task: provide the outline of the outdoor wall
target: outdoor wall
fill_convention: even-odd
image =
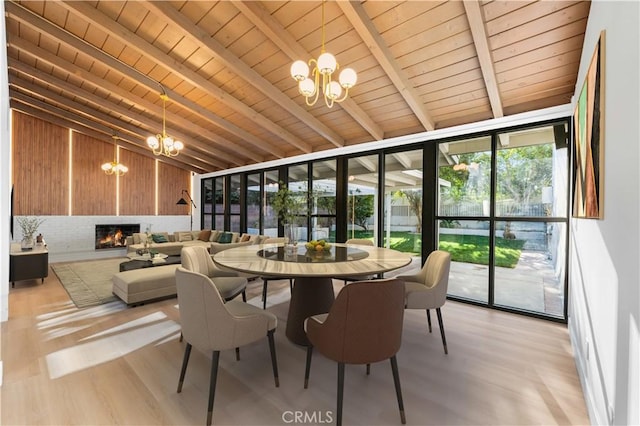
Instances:
[[[606,30],[605,54],[604,194],[604,220],[571,219],[570,268],[569,330],[592,424],[639,424],[640,390],[640,353],[638,332],[640,319],[639,266],[639,210],[640,202],[638,165],[640,160],[638,119],[640,115],[639,100],[639,26],[640,4],[636,2],[593,1],[591,7],[574,99],[581,88],[590,59],[601,31]]]

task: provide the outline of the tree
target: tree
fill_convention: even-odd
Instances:
[[[374,195],[355,195],[361,192],[359,188],[354,191],[350,191],[350,195],[348,201],[348,212],[351,222],[361,227],[366,231],[368,231],[367,221],[374,213]]]
[[[417,220],[417,226],[416,232],[420,234],[422,227],[422,190],[412,189],[406,190],[399,190],[394,192],[394,197],[405,199],[408,203],[410,211],[414,214]]]

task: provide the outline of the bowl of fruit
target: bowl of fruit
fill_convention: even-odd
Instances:
[[[327,252],[331,249],[331,244],[328,242],[324,240],[313,240],[311,241],[306,243],[305,246],[308,251],[315,252]]]

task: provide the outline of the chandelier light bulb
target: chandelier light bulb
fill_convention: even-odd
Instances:
[[[175,141],[173,145],[176,150],[179,151],[183,149],[184,148],[184,144],[180,141]]]
[[[326,52],[321,54],[318,58],[317,65],[319,72],[324,75],[331,74],[336,70],[337,66],[337,62],[335,58],[331,53]]]
[[[159,142],[157,137],[155,136],[149,136],[147,139],[147,143],[149,147],[155,150],[156,149],[159,147]]]
[[[290,71],[292,78],[297,81],[302,81],[308,77],[309,73],[309,67],[307,63],[301,60],[296,60],[292,65]]]
[[[352,87],[356,84],[357,80],[357,75],[355,71],[351,68],[345,68],[340,72],[339,79],[340,84],[343,88],[348,89]]]
[[[316,88],[314,82],[314,81],[309,78],[307,78],[299,82],[299,91],[303,96],[308,97],[312,96],[315,94]]]
[[[101,169],[106,172],[112,169],[112,164],[114,163],[104,163],[103,165],[102,163]]]
[[[337,99],[341,96],[342,92],[342,88],[339,83],[335,81],[331,81],[325,88],[325,97],[333,101]]]

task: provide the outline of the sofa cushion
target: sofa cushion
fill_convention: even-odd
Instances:
[[[239,242],[246,242],[251,240],[251,236],[247,234],[243,234],[245,235],[241,235],[243,236],[241,237]]]
[[[143,244],[147,239],[147,234],[145,233],[134,233],[132,234],[133,238],[133,243],[136,244]]]
[[[178,242],[188,241],[192,241],[194,239],[192,234],[190,233],[192,232],[178,232],[177,239]]]
[[[211,233],[209,240],[211,242],[217,242],[219,237],[221,233],[219,230],[212,230]]]
[[[198,235],[197,239],[201,241],[206,241],[204,242],[210,241],[211,231],[212,230],[203,230],[199,232]]]
[[[231,243],[233,238],[233,234],[229,232],[223,232],[219,237],[217,242],[220,243],[224,244]]]
[[[166,236],[160,233],[155,233],[151,235],[151,237],[154,243],[168,243],[169,241]]]

